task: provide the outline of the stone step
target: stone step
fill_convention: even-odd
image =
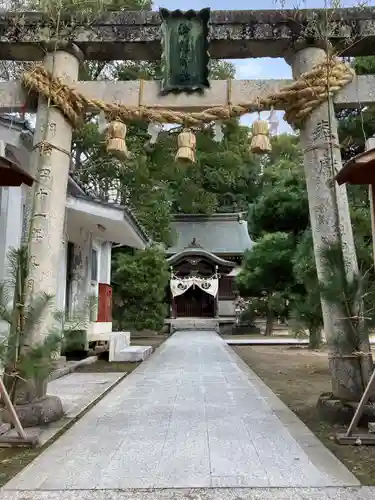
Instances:
[[[177,318],[179,319],[171,320],[170,324],[172,331],[191,330],[206,330],[219,332],[219,323],[217,319],[183,318]]]
[[[152,354],[153,350],[152,346],[129,346],[115,352],[113,358],[109,361],[116,362],[136,362],[143,361],[149,357]]]

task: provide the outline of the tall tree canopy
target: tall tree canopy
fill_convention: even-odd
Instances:
[[[263,159],[262,170],[259,180],[258,194],[249,208],[249,229],[252,236],[256,241],[256,246],[244,257],[243,270],[237,280],[240,291],[250,298],[250,305],[266,317],[266,334],[272,334],[272,324],[274,316],[280,314],[285,307],[287,301],[292,303],[294,298],[306,292],[304,286],[295,279],[293,272],[293,257],[300,239],[309,226],[309,211],[302,159],[297,137],[288,135],[281,135],[272,139],[272,153]]]
[[[164,320],[167,314],[167,307],[165,299],[165,293],[169,277],[168,267],[164,253],[158,247],[151,247],[141,251],[139,250],[132,253],[116,252],[114,256],[112,281],[114,285],[114,321],[118,330],[129,329],[144,330],[142,329],[160,330],[164,324]]]
[[[303,160],[301,152],[298,146],[298,137],[282,135],[272,141],[273,150],[265,162],[263,174],[261,178],[259,195],[250,206],[249,213],[250,226],[253,236],[280,231],[290,232],[297,235],[309,226],[309,212],[303,167]]]

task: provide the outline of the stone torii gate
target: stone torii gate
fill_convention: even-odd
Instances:
[[[210,87],[202,94],[171,94],[161,97],[159,83],[153,81],[141,82],[137,81],[123,82],[77,82],[80,62],[84,60],[158,60],[161,55],[162,34],[160,30],[161,18],[157,12],[124,12],[108,14],[86,26],[78,21],[69,41],[52,43],[53,34],[47,14],[35,13],[22,13],[22,30],[16,29],[20,13],[3,13],[0,17],[0,58],[4,60],[33,61],[43,60],[43,64],[52,75],[61,79],[88,98],[130,106],[156,107],[187,111],[198,111],[217,106],[228,106],[228,81],[210,81]],[[30,274],[30,286],[35,293],[44,292],[56,294],[57,265],[62,239],[72,135],[72,126],[56,106],[50,106],[45,98],[28,95],[20,81],[0,82],[0,108],[2,112],[37,111],[37,115],[32,162],[34,174],[38,180],[33,215],[34,222],[30,246],[33,264]],[[291,66],[295,80],[315,66],[326,61],[327,55],[321,43],[309,31],[309,23],[326,18],[326,10],[302,11],[226,11],[211,12],[208,37],[210,57],[218,58],[284,57]],[[301,145],[303,150],[312,229],[319,278],[323,278],[323,266],[318,254],[325,244],[341,240],[348,269],[355,270],[357,265],[345,186],[336,186],[336,197],[332,196],[332,160],[336,169],[342,168],[333,103],[326,101],[315,108],[303,123],[300,132]],[[341,48],[348,39],[357,41],[349,44],[344,54],[350,56],[375,54],[375,9],[337,9],[330,14],[330,27],[326,41]],[[336,108],[356,108],[359,102],[366,105],[375,102],[375,76],[358,76],[333,97]],[[267,80],[249,81],[233,80],[231,84],[231,102],[233,106],[260,99],[292,83],[287,80]],[[328,336],[340,330],[342,321],[334,309],[323,302],[324,326]],[[46,327],[35,333],[33,342],[39,342],[47,332]],[[338,204],[339,222],[335,219],[335,198]],[[368,352],[368,344],[361,349]]]

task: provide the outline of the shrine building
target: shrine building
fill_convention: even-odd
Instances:
[[[235,278],[239,271],[244,253],[251,248],[254,244],[249,235],[247,222],[243,217],[243,213],[218,213],[209,216],[205,215],[175,215],[172,224],[172,230],[174,234],[174,244],[166,250],[167,260],[170,266],[171,276],[168,293],[170,302],[170,316],[169,323],[184,319],[214,319],[219,323],[229,323],[234,320]]]

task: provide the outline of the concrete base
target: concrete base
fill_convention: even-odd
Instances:
[[[26,404],[14,406],[22,426],[25,428],[38,426],[47,424],[51,422],[54,422],[62,418],[64,414],[62,403],[59,397],[55,396],[46,396],[45,398]],[[4,407],[1,412],[1,420],[6,423],[11,423],[10,415]]]
[[[121,354],[122,351],[130,346],[130,332],[114,332],[110,335],[109,344],[109,362],[120,361],[120,359],[117,359]]]
[[[143,361],[151,355],[153,350],[152,346],[129,346],[115,353],[115,358],[109,361],[122,362],[136,362]]]
[[[232,327],[232,332],[231,330],[232,335],[243,335],[256,334],[260,335],[261,331],[259,327],[258,328],[255,324],[249,323],[250,324],[243,323],[239,323],[241,324],[234,324]]]
[[[358,404],[358,403],[345,402],[336,398],[330,393],[322,393],[318,399],[317,408],[321,419],[331,423],[337,423],[347,425],[351,422]],[[375,404],[369,403],[364,406],[363,414],[358,424],[359,427],[367,427],[369,422],[373,422],[375,419]]]
[[[112,333],[112,322],[90,322],[87,329],[87,338],[88,342],[94,342],[109,341],[110,337]]]

